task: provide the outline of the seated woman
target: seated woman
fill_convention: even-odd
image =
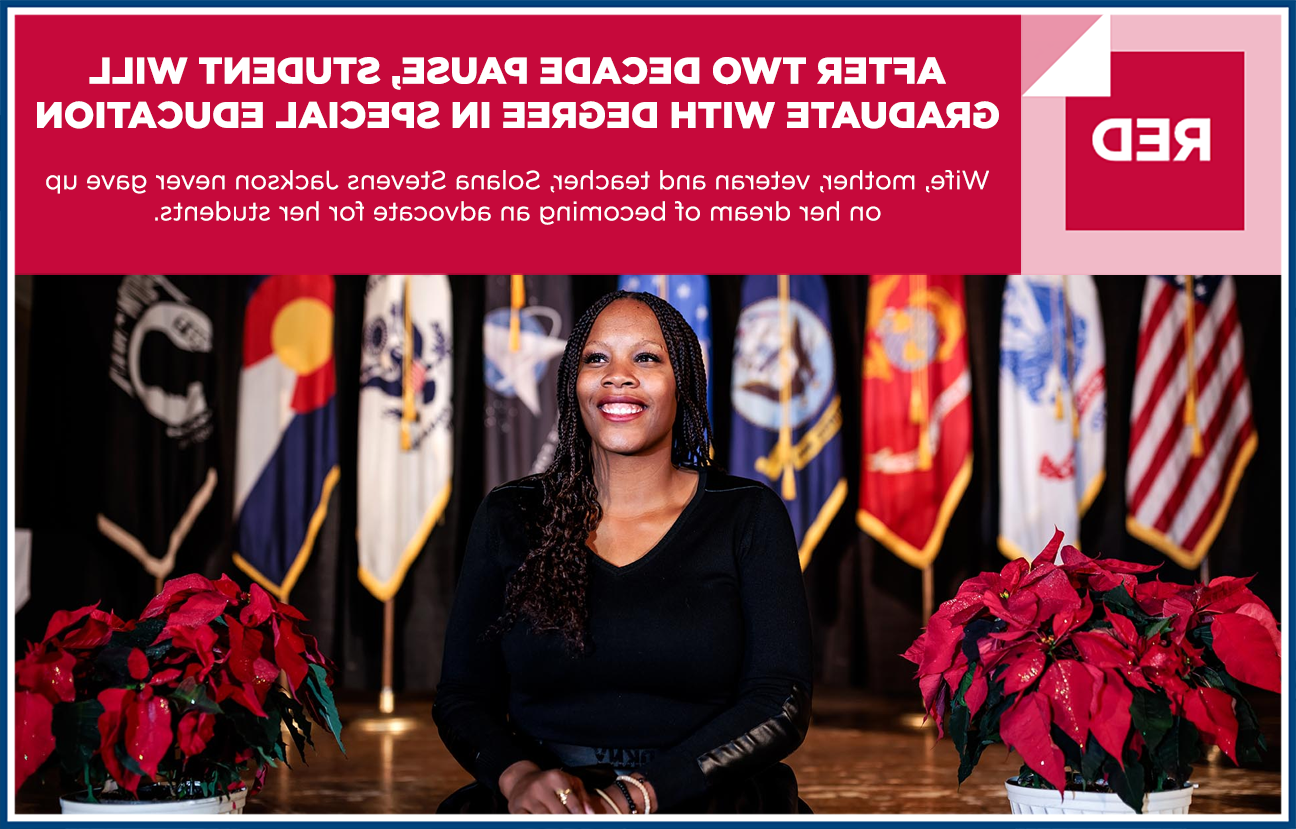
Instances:
[[[802,808],[791,769],[779,762],[799,746],[808,728],[811,686],[809,618],[792,526],[780,499],[763,484],[723,474],[711,466],[705,371],[697,338],[675,308],[652,294],[618,292],[605,296],[583,315],[571,334],[558,371],[559,447],[548,471],[494,489],[474,520],[448,631],[433,717],[449,751],[479,781],[450,796],[438,811],[538,813],[795,812]]]

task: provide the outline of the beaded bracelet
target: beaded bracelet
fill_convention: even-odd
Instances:
[[[605,801],[615,814],[623,814],[622,812],[612,799],[601,789],[596,788],[595,790],[598,795]]]
[[[637,809],[626,785],[622,781],[620,776],[614,782],[621,792],[626,800],[628,804],[630,814],[637,814]]]
[[[649,816],[652,812],[652,805],[648,790],[642,781],[632,776],[626,775],[621,775],[616,778],[618,782],[623,781],[627,781],[634,785],[640,790],[643,795],[645,802],[644,814]]]

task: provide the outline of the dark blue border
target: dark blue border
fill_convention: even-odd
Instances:
[[[0,45],[0,149],[5,163],[0,164],[0,228],[0,256],[6,277],[0,288],[4,311],[0,315],[0,381],[3,385],[5,433],[8,429],[8,306],[13,301],[8,287],[14,275],[7,270],[8,242],[8,127],[7,123],[9,8],[67,8],[108,9],[128,6],[134,8],[356,8],[358,13],[379,9],[406,8],[643,8],[647,9],[730,8],[963,8],[1217,8],[1224,12],[1242,8],[1288,8],[1288,54],[1296,43],[1296,0],[1253,0],[1234,6],[1226,0],[1110,0],[1095,4],[1049,0],[1020,0],[1012,3],[969,0],[816,0],[804,3],[789,0],[564,0],[388,0],[370,5],[361,0],[271,0],[267,2],[228,0],[81,0],[0,0],[0,10],[5,16],[5,36]],[[1296,388],[1296,332],[1291,329],[1296,316],[1296,275],[1293,271],[1290,246],[1296,238],[1296,218],[1291,209],[1291,194],[1296,191],[1296,159],[1289,158],[1288,195],[1288,384],[1289,416],[1296,414],[1291,395]],[[818,826],[845,829],[852,827],[943,827],[959,820],[957,814],[927,822],[901,822],[878,819],[827,822],[791,821],[759,823],[761,828]],[[467,822],[441,820],[401,822],[396,826],[442,826],[507,828],[537,824],[531,821]],[[1291,704],[1296,678],[1289,653],[1287,657],[1287,746],[1296,745],[1296,723]],[[1288,61],[1288,137],[1296,135],[1296,91]],[[1296,814],[1296,800],[1290,780],[1285,779],[1288,821],[1263,822],[1262,826],[1291,826]],[[8,716],[0,716],[0,772],[8,772]],[[7,644],[10,636],[7,592],[0,592],[0,640]],[[1144,821],[1068,822],[1069,826],[1148,828]],[[0,774],[0,820],[5,823],[12,795],[7,786],[7,774]],[[0,479],[0,511],[6,528],[13,519],[8,512],[8,475]],[[229,826],[229,817],[220,820],[160,822],[151,825],[177,827],[209,823]],[[1051,829],[1056,823],[1010,819],[1014,828]],[[1288,604],[1296,599],[1296,565],[1289,557]],[[323,822],[322,827],[372,827],[373,820]],[[717,821],[681,821],[665,824],[674,827],[711,827],[724,824]],[[241,826],[285,825],[273,818],[239,820]],[[1296,442],[1289,434],[1288,457],[1289,477],[1296,468]],[[1291,487],[1287,506],[1289,522],[1296,516],[1296,487]],[[569,825],[620,825],[622,821],[583,819]],[[1195,827],[1237,826],[1225,819],[1211,822],[1192,822]],[[0,459],[8,470],[8,439],[0,441]],[[0,691],[7,697],[10,692],[8,675],[0,670]],[[86,822],[59,822],[60,826],[81,828],[102,825]]]

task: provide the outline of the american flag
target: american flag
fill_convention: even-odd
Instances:
[[[1158,549],[1184,568],[1197,568],[1208,551],[1228,511],[1241,475],[1256,449],[1249,385],[1245,371],[1243,341],[1237,313],[1234,280],[1229,276],[1148,276],[1144,294],[1132,406],[1130,450],[1127,474],[1128,531]]]

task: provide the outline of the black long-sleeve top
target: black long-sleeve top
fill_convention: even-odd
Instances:
[[[808,723],[812,668],[809,618],[792,526],[782,503],[768,486],[703,469],[696,493],[667,534],[642,558],[619,568],[591,552],[587,596],[592,651],[584,657],[571,653],[558,633],[534,634],[524,620],[499,639],[481,637],[501,614],[506,583],[529,549],[523,512],[539,503],[539,486],[523,483],[502,485],[487,496],[474,520],[449,625],[434,714],[442,739],[458,761],[481,782],[497,790],[499,775],[514,762],[533,757],[532,741],[655,749],[653,761],[638,770],[653,784],[662,810],[684,803],[712,787],[743,778],[783,759],[802,742]]]

